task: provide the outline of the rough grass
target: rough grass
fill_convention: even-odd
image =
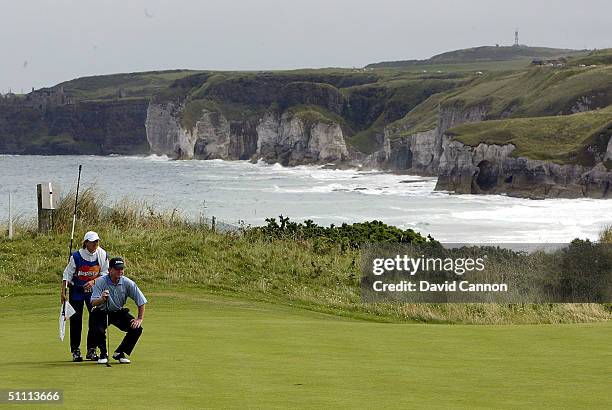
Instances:
[[[344,135],[351,135],[353,132],[347,122],[340,116],[327,110],[322,107],[314,105],[299,105],[288,108],[288,111],[293,114],[299,117],[307,124],[312,124],[318,122],[329,124],[339,124],[343,131]]]
[[[608,226],[607,226],[601,231],[600,236],[600,242],[605,243],[611,243],[612,245],[612,225]]]
[[[403,118],[395,122],[388,125],[389,129],[394,131],[390,134],[394,137],[398,138],[409,136],[421,132],[432,130],[437,126],[438,118],[438,108],[441,100],[445,97],[445,93],[439,93],[433,95],[413,109]]]
[[[373,68],[385,68],[392,67],[397,68],[417,66],[423,66],[437,63],[442,64],[457,64],[464,63],[473,64],[487,62],[503,63],[514,61],[527,62],[537,57],[542,58],[554,58],[564,56],[582,56],[588,53],[586,51],[554,48],[519,46],[521,47],[509,46],[481,46],[470,48],[462,49],[451,51],[436,55],[426,60],[414,60],[392,61],[371,64],[366,67]]]
[[[85,230],[97,230],[102,238],[101,245],[112,255],[126,258],[129,275],[145,286],[161,286],[177,289],[192,288],[254,300],[263,300],[282,305],[292,305],[319,312],[378,321],[405,322],[435,322],[483,324],[591,322],[612,319],[612,313],[604,304],[529,304],[513,305],[491,304],[363,304],[360,297],[360,251],[322,240],[272,239],[257,232],[243,231],[221,234],[204,225],[185,223],[176,212],[161,214],[143,204],[121,201],[109,207],[102,206],[102,201],[87,189],[80,198],[79,223],[76,230],[76,248]],[[56,217],[56,231],[48,235],[38,235],[22,225],[16,226],[16,237],[10,241],[4,235],[0,236],[0,254],[4,255],[0,268],[0,288],[23,291],[34,286],[58,284],[67,259],[72,199],[68,197],[61,204]],[[33,252],[38,256],[34,259],[30,258]]]
[[[593,166],[596,161],[591,148],[596,148],[599,152],[604,152],[611,134],[612,124],[612,108],[605,109],[566,116],[544,117],[486,121],[462,125],[452,128],[447,133],[466,145],[476,146],[481,143],[502,145],[513,144],[516,148],[512,153],[512,157],[524,157],[532,159],[549,161],[560,164],[578,164],[588,166]]]
[[[596,50],[583,57],[570,60],[572,65],[578,65],[582,64],[587,65],[608,65],[612,64],[612,48],[608,48],[606,49]]]
[[[83,77],[58,84],[58,86],[63,86],[66,93],[73,96],[79,100],[97,100],[102,99],[115,98],[119,89],[125,90],[129,96],[136,97],[150,97],[156,92],[169,86],[173,81],[198,73],[198,71],[186,70],[169,70],[165,71],[157,71],[128,73]]]
[[[552,67],[533,67],[523,71],[503,73],[490,73],[452,96],[445,101],[444,105],[462,104],[467,106],[478,105],[487,105],[489,118],[512,117],[525,117],[546,116],[562,114],[569,114],[581,109],[578,103],[591,108],[600,108],[612,104],[612,66],[579,68],[575,67],[560,68]]]

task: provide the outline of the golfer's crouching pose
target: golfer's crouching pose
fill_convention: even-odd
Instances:
[[[93,328],[95,340],[100,350],[100,357],[97,363],[104,364],[108,363],[108,354],[106,346],[106,335],[107,321],[127,333],[111,357],[120,363],[127,364],[131,362],[125,355],[130,355],[142,332],[141,324],[143,320],[147,300],[133,280],[123,276],[124,262],[122,258],[116,257],[109,260],[109,274],[96,281],[92,293],[91,302],[94,307],[92,311]],[[138,317],[134,318],[124,306],[129,296],[138,306]]]

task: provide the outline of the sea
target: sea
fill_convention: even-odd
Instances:
[[[612,224],[612,200],[580,199],[557,199],[535,200],[496,195],[457,195],[447,192],[435,191],[436,178],[394,174],[380,171],[352,169],[337,170],[324,166],[304,166],[288,167],[260,162],[211,160],[173,160],[165,156],[30,156],[0,155],[0,222],[5,230],[8,219],[8,196],[12,193],[12,213],[22,219],[34,218],[36,214],[36,184],[52,182],[63,195],[76,187],[78,168],[82,164],[81,189],[92,187],[102,195],[107,206],[126,198],[144,203],[160,211],[175,211],[185,218],[194,221],[215,217],[217,221],[233,225],[263,225],[267,218],[277,218],[282,215],[296,221],[311,220],[322,225],[349,223],[377,220],[406,229],[410,228],[444,242],[485,243],[566,243],[575,238],[596,239],[603,228]]]

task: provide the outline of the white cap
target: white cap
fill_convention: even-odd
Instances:
[[[88,231],[84,236],[84,241],[88,241],[92,242],[96,241],[100,239],[97,233],[93,231]]]

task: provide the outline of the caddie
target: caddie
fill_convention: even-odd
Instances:
[[[108,361],[108,354],[106,346],[106,330],[108,325],[112,324],[126,333],[120,345],[115,349],[112,358],[123,364],[129,364],[130,360],[126,356],[131,354],[143,330],[141,325],[144,318],[145,308],[147,300],[134,281],[124,276],[125,261],[118,256],[109,261],[109,274],[97,281],[93,289],[91,302],[94,307],[92,311],[94,339],[101,352],[98,363],[105,365]],[[138,306],[138,317],[134,318],[124,306],[129,296]]]
[[[68,300],[76,312],[70,319],[70,344],[73,361],[78,362],[83,361],[80,349],[82,326],[83,308],[84,304],[89,312],[87,341],[87,350],[86,359],[91,360],[98,360],[95,341],[92,332],[92,320],[91,313],[92,307],[90,301],[92,289],[96,280],[108,273],[108,259],[106,251],[99,246],[100,236],[92,230],[84,234],[82,248],[72,254],[63,274],[61,297],[62,305],[66,299],[66,288],[69,287],[69,295]]]

